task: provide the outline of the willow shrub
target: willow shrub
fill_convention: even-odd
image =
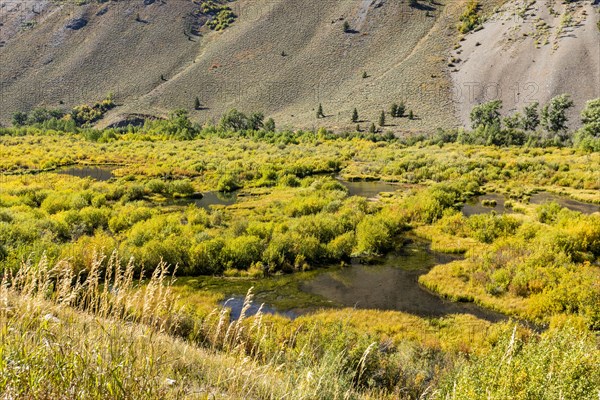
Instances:
[[[550,329],[538,337],[521,338],[513,332],[507,331],[489,353],[475,357],[468,362],[463,362],[435,393],[434,398],[441,399],[471,400],[480,399],[512,399],[516,400],[535,399],[563,399],[567,400],[596,399],[600,386],[600,354],[597,350],[595,338],[592,334],[570,328]]]

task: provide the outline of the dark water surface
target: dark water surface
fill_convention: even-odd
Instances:
[[[427,243],[416,241],[405,246],[401,249],[368,265],[356,261],[346,267],[333,267],[319,271],[314,278],[297,282],[301,291],[326,299],[334,307],[352,307],[360,309],[396,310],[427,317],[438,317],[461,313],[471,314],[479,318],[494,322],[506,319],[504,315],[490,311],[471,303],[457,303],[445,300],[422,287],[418,282],[419,276],[428,272],[433,266],[456,260],[456,257],[430,251]],[[300,308],[289,310],[280,310],[265,303],[262,312],[282,314],[292,318],[313,310]],[[231,308],[231,319],[239,318],[243,305],[243,296],[234,296],[233,299],[223,304]],[[246,315],[254,315],[258,310],[260,303],[256,301]]]
[[[503,195],[495,193],[492,193],[474,197],[465,204],[462,209],[462,213],[467,217],[473,215],[490,213],[491,211],[495,211],[497,213],[502,213],[506,211],[504,206],[505,202],[505,199]],[[485,200],[496,201],[496,205],[492,207],[493,206],[483,206],[482,201]]]
[[[72,166],[64,168],[59,169],[55,172],[80,178],[90,178],[94,179],[98,181],[107,181],[114,177],[113,171],[117,167],[95,166]]]
[[[555,194],[547,192],[541,192],[531,196],[530,203],[535,204],[542,204],[550,202],[557,202],[560,206],[574,211],[578,211],[584,214],[591,214],[595,212],[600,212],[600,205],[596,204],[587,203],[575,200],[568,197],[562,196]],[[600,200],[600,192],[598,195]]]
[[[179,199],[174,201],[175,204],[180,205],[185,205],[194,204],[198,207],[207,209],[213,205],[217,205],[228,206],[237,203],[238,199],[238,192],[227,193],[221,192],[202,192],[203,197],[200,199]]]
[[[389,183],[374,181],[360,181],[354,182],[339,180],[339,182],[347,188],[349,196],[360,196],[368,198],[375,198],[379,193],[386,192],[392,192],[401,188],[397,185]],[[217,205],[228,206],[237,203],[240,196],[238,191],[230,193],[216,192],[205,192],[202,199],[180,199],[176,201],[176,204],[185,204],[185,205],[193,203],[198,207],[207,208],[212,205]]]
[[[393,192],[401,188],[399,185],[378,181],[346,181],[340,179],[339,182],[347,188],[349,196],[359,196],[369,198],[373,198],[383,192]]]
[[[255,300],[250,305],[245,314],[246,317],[257,314],[260,308],[263,314],[278,314],[293,319],[297,317],[302,313],[295,310],[280,310],[267,304]],[[238,295],[236,296],[231,296],[220,304],[231,309],[230,316],[230,320],[238,320],[244,305],[245,297]]]
[[[462,213],[466,216],[489,213],[492,211],[499,213],[510,212],[510,209],[505,209],[505,199],[504,195],[497,193],[491,193],[474,197],[462,207]],[[600,212],[600,205],[578,201],[568,197],[546,192],[541,192],[532,195],[529,202],[532,204],[542,204],[552,202],[556,202],[562,207],[585,214],[591,214],[595,212]],[[483,206],[482,200],[495,200],[497,204],[494,206]]]
[[[381,263],[367,265],[355,262],[349,267],[331,269],[324,272],[312,280],[300,284],[302,290],[327,298],[339,305],[364,309],[395,310],[428,317],[439,317],[456,313],[467,313],[493,322],[504,319],[503,315],[490,311],[470,303],[458,303],[445,300],[422,287],[418,282],[419,276],[428,272],[433,266],[453,261],[455,257],[433,252],[428,249],[428,245],[416,242],[405,246],[399,251],[384,257]]]

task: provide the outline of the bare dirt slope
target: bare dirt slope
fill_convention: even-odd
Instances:
[[[222,32],[203,30],[201,36],[189,36],[189,17],[194,5],[190,0],[171,0],[155,1],[132,0],[80,6],[60,6],[52,3],[33,14],[33,24],[24,24],[9,36],[0,50],[0,120],[7,124],[13,111],[30,109],[36,106],[65,107],[99,100],[112,90],[120,106],[108,115],[101,124],[109,124],[131,113],[166,115],[170,110],[181,107],[191,109],[197,95],[205,108],[191,113],[198,121],[215,120],[226,110],[235,107],[247,112],[260,111],[275,118],[279,126],[311,127],[323,125],[342,129],[356,126],[350,122],[353,107],[357,108],[364,126],[376,120],[382,108],[388,110],[392,102],[404,100],[417,116],[415,120],[388,121],[391,130],[411,130],[457,124],[450,102],[450,82],[444,71],[447,49],[452,42],[453,24],[445,13],[449,9],[458,10],[462,1],[451,3],[448,8],[437,2],[424,2],[412,7],[405,1],[379,0],[241,0],[231,4],[239,18],[233,26]],[[315,114],[319,103],[323,104],[327,118],[317,120]],[[68,28],[81,19],[87,22],[78,29]],[[353,30],[344,34],[342,27],[346,19]],[[2,8],[5,22],[12,16]]]
[[[462,122],[468,126],[470,111],[474,104],[499,98],[503,100],[503,112],[509,112],[521,109],[530,102],[537,101],[544,103],[554,96],[564,93],[570,93],[576,103],[571,113],[572,127],[578,124],[578,114],[587,100],[600,97],[600,49],[599,6],[590,1],[582,1],[566,4],[552,0],[521,0],[507,3],[484,24],[484,29],[467,35],[460,48],[452,54],[455,59],[461,59],[452,73],[458,113]]]
[[[599,33],[595,25],[598,17],[595,8],[582,0],[571,6],[572,19],[559,30],[566,7],[558,3],[553,6],[560,16],[550,15],[546,3],[530,1],[522,19],[509,16],[521,3],[505,7],[485,24],[485,29],[466,36],[459,53],[450,54],[459,37],[455,26],[467,0],[419,1],[411,6],[407,0],[240,0],[230,3],[239,19],[222,33],[202,28],[198,36],[194,30],[198,0],[128,0],[100,2],[88,0],[88,4],[76,6],[73,1],[26,0],[0,1],[0,123],[9,124],[11,113],[40,106],[65,108],[100,100],[112,91],[119,106],[107,114],[98,126],[106,126],[133,114],[167,115],[173,109],[185,107],[198,122],[215,121],[230,107],[246,112],[260,111],[275,119],[279,127],[354,129],[352,110],[357,107],[363,129],[377,120],[381,110],[403,100],[416,116],[415,120],[387,118],[387,129],[402,133],[456,126],[467,117],[472,105],[486,99],[477,93],[467,101],[452,95],[460,87],[463,94],[470,83],[497,83],[508,111],[532,96],[529,83],[537,84],[535,95],[541,101],[561,92],[573,93],[579,107],[583,101],[598,96],[598,61]],[[447,66],[450,57],[461,58],[457,73]],[[484,13],[504,0],[484,0]],[[323,105],[326,119],[315,118],[319,102]],[[203,108],[193,111],[194,97],[200,98]],[[544,28],[535,18],[545,19],[551,28]],[[344,20],[350,22],[351,32],[343,32]],[[516,86],[517,100],[511,100],[511,88]]]
[[[99,3],[94,1],[87,5],[77,6],[71,3],[64,5],[47,2],[42,7],[37,4],[31,1],[2,2],[0,16],[3,45],[0,49],[0,120],[6,122],[14,111],[27,111],[37,106],[58,107],[67,107],[103,99],[109,91],[115,93],[118,102],[127,103],[151,91],[162,83],[161,74],[167,79],[194,59],[199,43],[188,38],[190,23],[189,15],[193,7],[192,1],[128,1]]]
[[[413,121],[401,120],[389,121],[390,129],[405,130],[452,124],[456,121],[448,102],[449,82],[442,72],[445,60],[443,53],[446,47],[445,20],[438,24],[438,18],[442,13],[443,5],[409,7],[408,2],[381,0],[329,0],[325,1],[303,0],[275,0],[268,2],[242,0],[236,3],[236,11],[240,18],[234,26],[221,33],[210,34],[199,49],[196,60],[174,78],[112,114],[144,112],[164,113],[175,107],[190,107],[197,95],[205,108],[192,114],[199,120],[215,120],[226,110],[235,107],[244,111],[262,111],[275,118],[280,127],[311,127],[323,125],[340,129],[350,127],[353,107],[357,107],[363,126],[377,119],[380,111],[389,109],[391,103],[405,100],[420,119]],[[316,111],[319,103],[323,104],[326,118],[317,120]],[[353,32],[343,33],[343,21],[348,21]],[[367,79],[361,76],[367,71]]]

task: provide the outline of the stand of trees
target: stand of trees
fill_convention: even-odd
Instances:
[[[567,112],[574,104],[569,95],[563,94],[553,98],[541,108],[538,102],[533,103],[525,107],[522,111],[505,117],[501,116],[502,101],[498,100],[491,101],[474,107],[470,115],[471,125],[472,130],[457,130],[449,131],[439,130],[434,137],[434,141],[439,143],[448,142],[458,142],[462,143],[506,146],[512,145],[553,146],[566,146],[573,145],[595,151],[600,151],[600,99],[589,100],[581,113],[582,128],[574,133],[569,131]]]

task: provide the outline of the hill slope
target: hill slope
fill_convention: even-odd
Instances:
[[[514,82],[530,82],[534,76],[540,88],[540,101],[563,92],[577,93],[578,106],[585,100],[597,96],[598,68],[594,69],[600,33],[595,26],[598,8],[586,4],[587,17],[563,30],[558,50],[550,44],[540,49],[533,62],[532,39],[514,41],[509,50],[506,37],[520,25],[523,31],[532,20],[507,24],[494,16],[481,31],[467,35],[459,54],[450,54],[458,39],[456,23],[467,2],[419,2],[380,0],[274,0],[267,2],[240,0],[229,4],[238,18],[232,26],[221,32],[212,31],[206,27],[196,30],[205,20],[197,14],[200,5],[189,0],[127,0],[77,5],[40,1],[30,10],[27,2],[4,4],[0,11],[3,26],[0,32],[0,122],[8,125],[12,113],[40,106],[65,108],[100,100],[109,92],[113,92],[119,107],[109,112],[98,126],[106,126],[134,114],[164,115],[176,108],[187,108],[196,121],[216,121],[224,111],[234,107],[246,112],[261,111],[275,119],[279,127],[311,127],[324,126],[339,129],[355,129],[351,121],[352,110],[357,107],[361,126],[365,128],[394,102],[404,101],[416,116],[415,120],[387,118],[387,128],[400,132],[456,126],[464,122],[472,105],[486,98],[477,95],[470,103],[453,95],[468,82],[497,82],[503,89],[502,94],[507,110],[515,107],[507,97]],[[452,56],[465,60],[454,73],[447,63]],[[485,0],[482,12],[489,12],[503,0]],[[322,104],[327,118],[316,119],[318,103]],[[195,97],[199,97],[203,109],[192,110]],[[516,64],[505,54],[508,50],[520,60]],[[343,32],[344,21],[349,23],[351,31]]]
[[[555,1],[537,1],[525,0],[507,3],[484,24],[484,29],[467,36],[460,49],[453,53],[454,57],[462,60],[452,74],[460,120],[467,126],[469,122],[469,114],[473,105],[499,98],[503,100],[505,113],[520,110],[529,103],[536,101],[544,103],[554,96],[564,93],[570,93],[576,105],[571,111],[572,126],[577,125],[577,115],[587,100],[600,97],[600,17],[598,7],[589,2],[574,2],[565,4]]]
[[[112,91],[121,105],[103,123],[108,124],[129,113],[165,113],[177,107],[191,108],[195,96],[199,96],[206,109],[193,114],[199,120],[216,119],[226,109],[236,107],[248,111],[262,111],[275,117],[281,125],[308,127],[319,124],[335,127],[349,126],[352,109],[357,106],[361,119],[376,121],[380,110],[404,99],[420,118],[401,128],[413,128],[457,123],[448,103],[450,84],[443,71],[445,60],[444,52],[451,40],[447,33],[448,20],[443,18],[444,5],[420,5],[411,8],[407,2],[376,0],[351,1],[277,0],[266,3],[243,0],[232,4],[239,20],[222,33],[201,29],[202,36],[189,35],[190,15],[197,6],[189,0],[150,2],[140,0],[78,6],[62,6],[48,4],[29,17],[36,21],[28,28],[14,33],[0,50],[2,68],[0,77],[2,98],[0,119],[7,123],[12,112],[39,106],[68,106],[100,100],[107,92]],[[317,121],[315,115],[317,104],[322,103],[328,117]],[[76,19],[84,19],[88,23],[76,30],[66,27]],[[348,20],[353,32],[343,33],[343,20]],[[370,76],[363,79],[363,70]]]

